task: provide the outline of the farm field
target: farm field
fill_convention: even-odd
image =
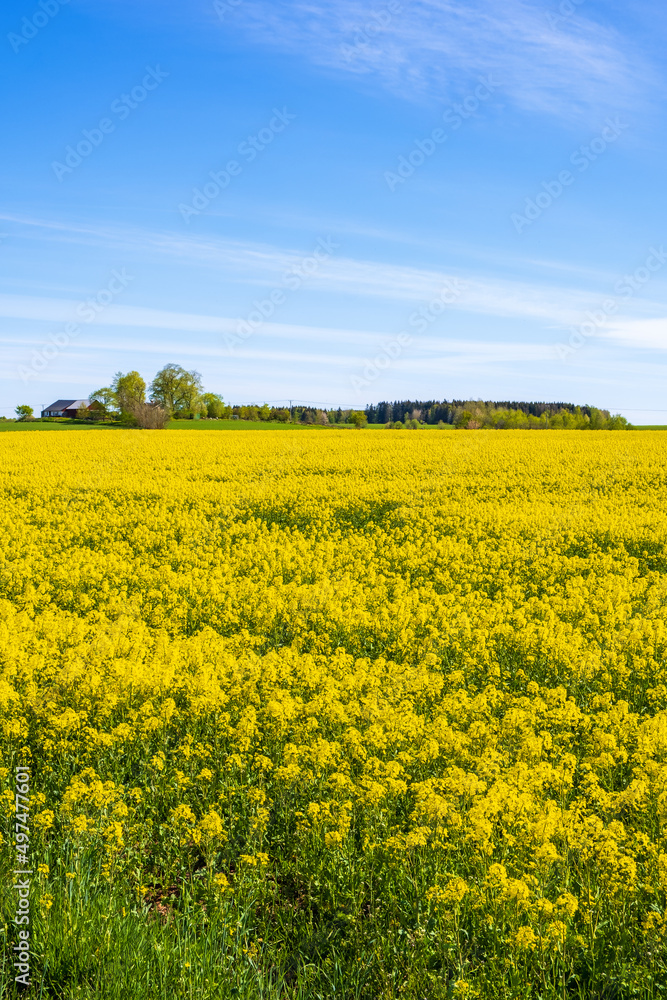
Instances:
[[[258,430],[268,431],[285,430],[299,431],[306,430],[353,430],[352,425],[341,424],[324,427],[295,423],[222,419],[198,420],[170,420],[165,429],[170,430],[233,430],[237,431]],[[65,419],[57,422],[43,421],[0,421],[0,431],[59,431],[72,430],[123,431],[128,429],[118,422],[101,425],[82,421]],[[385,424],[369,424],[366,429],[385,429]],[[424,429],[441,429],[434,425],[424,425]],[[454,429],[448,425],[445,429]]]
[[[322,434],[318,428],[220,435],[91,429],[89,433],[0,437],[0,807],[1,923],[9,956],[15,933],[15,765],[30,765],[31,996],[113,1000],[147,998],[409,1000],[667,997],[667,440],[663,433],[487,432],[444,434]],[[14,972],[7,958],[0,970],[0,996],[14,996]]]
[[[351,425],[335,424],[325,427],[296,423],[238,420],[184,420],[170,420],[165,429],[172,430],[231,430],[238,431],[261,430],[265,431],[342,430],[348,431],[354,429]],[[55,422],[37,421],[0,421],[0,432],[91,430],[127,430],[120,424],[110,424],[100,425],[74,420],[64,420]],[[424,424],[418,429],[432,431],[448,431],[456,429],[448,423],[441,427],[436,424]],[[648,430],[667,430],[667,426],[651,425],[634,425],[627,430],[641,431]],[[365,430],[386,430],[385,424],[369,423]]]
[[[281,422],[224,420],[184,420],[170,420],[165,429],[170,430],[283,430],[289,427],[294,430],[310,429],[306,425],[286,424]],[[57,422],[43,421],[39,420],[31,421],[0,421],[0,431],[33,431],[96,430],[101,431],[108,430],[112,431],[125,430],[121,424],[108,424],[100,426],[93,423],[71,419],[64,419]],[[353,429],[344,425],[342,429]]]

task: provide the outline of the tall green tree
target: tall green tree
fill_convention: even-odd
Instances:
[[[214,393],[205,393],[201,396],[201,400],[206,408],[206,415],[210,418],[220,419],[223,415],[225,408],[225,404],[222,396]]]
[[[195,371],[187,371],[178,365],[171,363],[166,365],[157,373],[150,386],[150,394],[153,401],[159,404],[170,413],[182,409],[191,410],[202,395],[202,386],[201,375]]]
[[[33,408],[26,404],[19,404],[15,409],[15,411],[19,420],[29,420],[33,419]]]
[[[145,402],[146,384],[144,380],[137,371],[132,371],[125,374],[117,372],[111,385],[111,389],[118,408],[121,412],[131,413],[134,405]]]
[[[91,402],[97,403],[101,411],[101,416],[106,416],[117,409],[117,403],[114,391],[111,387],[104,387],[90,393],[89,398]]]

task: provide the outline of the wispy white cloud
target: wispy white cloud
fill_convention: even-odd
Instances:
[[[142,261],[170,257],[184,264],[231,274],[240,282],[262,286],[279,278],[305,256],[308,251],[256,242],[190,235],[167,230],[157,231],[135,228],[23,216],[0,211],[0,222],[15,223],[18,227],[15,236],[39,241],[81,245],[116,250],[129,255],[140,255]],[[367,230],[365,235],[372,235],[377,240],[420,246],[431,256],[435,250],[439,257],[468,262],[466,266],[492,270],[496,275],[501,265],[504,271],[535,272],[544,275],[572,274],[580,282],[587,281],[612,283],[619,275],[565,260],[550,260],[505,253],[499,261],[498,249],[452,240],[418,241],[408,233],[385,230]],[[351,223],[349,229],[339,220],[324,217],[306,220],[309,231],[324,234],[334,233],[337,241],[349,234],[359,234],[360,228]],[[332,269],[338,261],[350,261],[337,251],[330,262]],[[391,271],[391,284],[395,278],[395,271]]]
[[[639,91],[645,90],[650,72],[629,48],[630,43],[611,27],[589,19],[586,10],[579,7],[577,15],[554,29],[548,22],[544,5],[526,0],[470,0],[402,0],[402,10],[387,17],[387,3],[339,0],[335,3],[289,0],[245,0],[225,30],[243,24],[254,40],[290,52],[335,71],[372,78],[397,95],[450,101],[463,94],[479,74],[495,74],[501,84],[503,97],[522,109],[570,119],[636,105]],[[378,25],[378,13],[386,23],[380,30],[366,28]]]
[[[482,280],[470,280],[466,289],[448,309],[454,311],[496,316],[537,319],[550,326],[575,322],[585,307],[590,304],[590,297],[579,291],[571,290],[564,296],[562,289],[541,288],[515,282],[486,282]],[[450,276],[435,272],[393,267],[378,264],[350,260],[341,262],[329,274],[319,277],[314,287],[361,296],[374,296],[406,302],[404,322],[413,307],[434,300],[444,281]],[[109,305],[95,320],[95,326],[147,328],[185,331],[195,333],[222,333],[235,331],[240,317],[219,316],[184,313],[147,306]],[[0,317],[55,323],[77,321],[77,312],[80,302],[70,299],[0,293]],[[262,331],[284,331],[285,324],[265,323]]]
[[[472,272],[424,269],[345,257],[328,259],[308,281],[308,289],[332,295],[400,302],[405,310],[396,322],[406,324],[413,309],[436,299],[447,282],[461,281],[464,290],[448,307],[447,312],[532,320],[544,331],[561,329],[578,322],[599,298],[599,291],[537,282],[488,277]],[[205,334],[222,334],[234,331],[241,317],[183,312],[143,305],[112,304],[102,311],[94,321],[97,326],[174,330]],[[215,249],[227,262],[227,276],[266,288],[281,281],[287,271],[303,257],[285,249],[236,243],[230,244],[217,243]],[[54,323],[76,321],[81,300],[48,296],[0,293],[0,317]],[[608,325],[609,335],[639,344],[648,338],[657,346],[667,347],[660,332],[666,310],[664,303],[640,298],[625,307],[632,312],[625,324]],[[195,241],[169,241],[165,238],[161,246],[169,245],[169,253],[197,256],[203,246]],[[262,331],[284,336],[289,327],[280,323],[264,323]],[[311,331],[316,328],[305,326],[304,330]]]
[[[608,327],[603,329],[599,334],[604,338],[628,347],[663,351],[667,350],[667,315],[660,318],[648,319],[621,319],[610,322]]]
[[[344,256],[339,249],[308,278],[305,290],[331,297],[396,303],[399,308],[392,330],[331,329],[326,326],[266,322],[262,326],[262,337],[355,344],[359,348],[383,335],[389,336],[408,323],[413,310],[436,299],[446,281],[461,280],[465,290],[448,306],[445,327],[455,335],[464,314],[532,322],[535,338],[559,339],[570,326],[580,324],[588,311],[599,303],[601,292],[612,288],[619,275],[577,273],[579,288],[561,282],[567,270],[560,274],[557,262],[534,261],[535,279],[499,277],[495,268],[490,277],[478,268],[422,268]],[[247,305],[281,283],[286,273],[303,260],[304,253],[288,248],[220,238],[202,238],[185,234],[119,228],[4,216],[41,239],[63,240],[119,250],[126,255],[155,260],[165,256],[196,267],[210,266],[227,280],[250,286]],[[108,306],[96,319],[94,326],[183,332],[214,337],[235,332],[241,316],[202,314],[159,308],[151,304],[133,305],[118,303]],[[607,324],[601,335],[610,344],[667,350],[667,308],[659,293],[655,300],[639,295],[623,305],[623,316]],[[94,289],[83,289],[79,300],[70,295],[0,294],[0,318],[46,323],[77,321],[77,307]]]
[[[236,348],[233,355],[235,363],[244,360],[284,364],[297,363],[323,365],[348,371],[363,363],[377,351],[383,340],[377,333],[271,323],[260,341]],[[496,363],[551,362],[554,353],[549,345],[504,341],[477,340],[440,336],[417,336],[394,367],[419,372],[426,361],[430,371],[437,371],[453,363],[486,364]],[[145,340],[138,351],[134,342],[126,336],[95,334],[91,331],[70,350],[69,356],[85,360],[100,352],[126,354],[131,351],[136,355],[164,357],[170,351],[170,342]],[[213,338],[187,344],[186,352],[189,358],[213,359],[229,352]],[[0,344],[5,346],[7,355],[22,356],[26,348],[39,344],[39,339],[0,336]],[[182,341],[178,341],[178,347],[183,351]]]
[[[220,333],[233,330],[235,320],[220,317],[182,313],[149,307],[111,305],[99,313],[94,322],[96,326],[147,328],[205,333]],[[0,317],[56,323],[82,321],[77,312],[80,302],[76,300],[5,294],[0,294]]]

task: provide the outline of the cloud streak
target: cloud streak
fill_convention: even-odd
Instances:
[[[327,260],[311,278],[305,295],[348,297],[353,301],[395,302],[398,310],[395,326],[386,330],[386,320],[378,330],[333,328],[327,325],[267,322],[262,325],[262,337],[270,341],[316,345],[348,345],[358,351],[372,350],[381,337],[391,337],[401,327],[414,333],[416,325],[409,322],[416,309],[434,300],[446,282],[463,278],[465,287],[431,335],[424,339],[426,354],[445,349],[442,331],[447,331],[446,351],[452,352],[455,342],[465,343],[469,353],[476,342],[487,356],[495,343],[494,356],[513,357],[504,335],[463,340],[460,333],[468,327],[467,317],[481,316],[499,320],[521,320],[533,326],[531,341],[537,348],[532,360],[541,360],[542,343],[554,342],[600,300],[600,279],[610,285],[614,278],[595,274],[593,287],[574,288],[566,284],[544,282],[544,273],[534,281],[492,276],[462,268],[437,270],[340,256]],[[35,238],[94,245],[154,259],[166,256],[197,267],[210,266],[236,283],[254,287],[250,294],[261,299],[302,256],[302,251],[262,244],[135,229],[121,229],[7,217],[23,224],[22,233],[34,233]],[[199,338],[207,354],[224,350],[224,335],[236,333],[240,316],[185,312],[142,304],[113,303],[96,318],[95,328],[162,331],[164,343],[170,333],[187,333]],[[619,352],[632,348],[663,351],[667,349],[667,324],[664,302],[637,297],[623,306],[626,315],[609,322],[594,339]],[[43,324],[75,322],[82,299],[24,294],[0,294],[0,315],[7,323],[21,321],[32,325],[29,338],[38,337]],[[90,338],[91,346],[97,343],[97,336]]]
[[[451,312],[537,321],[543,330],[556,329],[576,323],[599,297],[599,290],[502,278],[490,278],[470,271],[420,268],[341,256],[325,261],[317,273],[309,277],[309,290],[338,296],[405,303],[405,314],[398,322],[407,322],[411,310],[434,299],[447,281],[463,279],[466,287],[451,307]],[[122,245],[124,250],[151,250],[194,263],[205,259],[224,269],[228,278],[264,289],[269,288],[303,258],[300,252],[275,247],[230,241],[204,241],[138,232],[131,238],[118,234],[109,236],[111,245]],[[195,333],[223,334],[235,331],[240,317],[209,315],[169,310],[143,305],[113,304],[96,318],[96,325],[185,331]],[[54,323],[74,321],[81,300],[40,296],[0,293],[0,317]],[[665,311],[664,303],[638,298],[632,305],[637,317],[660,327]],[[86,229],[83,242],[90,236],[104,244],[105,236]],[[283,324],[265,323],[266,331],[283,329]],[[652,343],[658,346],[659,334],[651,332]],[[79,238],[75,232],[65,238]]]
[[[499,77],[505,95],[518,109],[574,120],[636,105],[639,92],[646,88],[648,72],[637,69],[641,63],[629,48],[629,43],[610,27],[589,19],[582,9],[560,29],[549,26],[543,5],[522,0],[470,0],[405,0],[383,30],[369,35],[363,26],[373,21],[373,11],[383,11],[387,5],[346,0],[334,3],[302,2],[298,0],[246,0],[236,13],[234,27],[242,24],[255,41],[296,54],[328,70],[369,79],[397,95],[419,99],[455,100],[478,74],[493,73]],[[349,57],[349,46],[354,45],[354,57]]]

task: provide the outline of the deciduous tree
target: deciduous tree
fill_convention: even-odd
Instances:
[[[187,371],[178,365],[171,363],[166,365],[157,373],[150,386],[151,400],[161,406],[170,414],[179,409],[191,409],[202,394],[202,388],[201,375],[195,371]]]
[[[145,402],[146,385],[144,380],[137,371],[132,371],[125,374],[117,372],[112,383],[111,388],[118,409],[123,413],[131,413],[132,405]]]

